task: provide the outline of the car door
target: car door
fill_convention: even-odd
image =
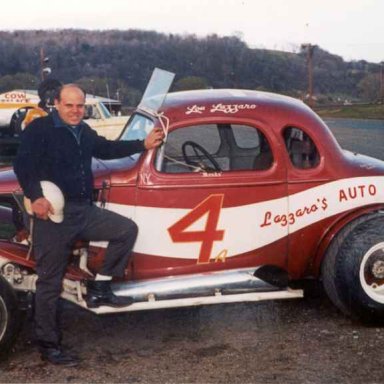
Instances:
[[[170,128],[166,143],[157,152],[149,153],[143,162],[139,173],[136,196],[135,219],[139,227],[139,236],[134,249],[135,277],[140,278],[238,268],[268,264],[286,267],[287,241],[287,190],[285,165],[277,147],[277,139],[265,124],[254,125],[240,120],[197,121],[192,125]]]
[[[333,179],[332,172],[336,167],[325,167],[325,161],[324,150],[317,144],[322,142],[318,139],[315,143],[314,139],[306,130],[304,126],[290,124],[282,130],[287,156],[287,171],[289,212],[288,216],[289,230],[288,268],[292,277],[297,278],[304,278],[312,258],[316,253],[319,242],[319,233],[325,233],[332,220],[329,214],[329,190],[333,194],[332,188],[326,184]],[[322,143],[328,143],[326,139]]]

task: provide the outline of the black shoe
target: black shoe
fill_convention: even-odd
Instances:
[[[79,360],[76,356],[74,356],[62,351],[62,349],[58,347],[53,347],[51,348],[44,348],[40,349],[41,354],[41,358],[43,361],[47,361],[53,364],[58,365],[70,367],[74,367],[78,365],[80,361]]]
[[[111,287],[111,281],[91,281],[93,280],[87,282],[87,294],[85,298],[88,308],[96,308],[100,306],[106,306],[119,308],[131,305],[134,301],[131,297],[123,296],[117,296],[112,292]]]

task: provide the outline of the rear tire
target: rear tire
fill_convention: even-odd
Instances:
[[[19,311],[17,298],[15,292],[8,282],[0,275],[0,360],[6,358],[15,341],[20,329],[21,321],[21,315]]]
[[[323,285],[331,301],[344,313],[367,323],[384,323],[384,216],[380,214],[374,214],[359,219],[347,225],[337,236],[330,246],[322,266]]]

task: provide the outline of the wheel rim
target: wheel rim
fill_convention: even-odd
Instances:
[[[384,242],[381,242],[372,247],[368,250],[364,256],[360,265],[360,269],[359,273],[360,281],[362,287],[364,291],[370,298],[379,303],[384,304]]]
[[[0,341],[2,340],[6,331],[8,322],[8,314],[6,305],[2,297],[0,295]]]

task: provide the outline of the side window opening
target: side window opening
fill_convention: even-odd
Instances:
[[[253,127],[241,125],[221,124],[208,124],[181,128],[169,133],[166,144],[157,152],[156,169],[161,172],[168,173],[211,172],[220,172],[250,170],[264,170],[270,168],[273,162],[272,153],[268,141],[260,131]]]
[[[232,130],[234,137],[235,144],[233,147],[233,152],[231,156],[232,170],[238,169],[239,170],[266,170],[271,167],[273,160],[272,152],[269,144],[266,138],[262,132],[252,127],[241,125],[233,125]]]
[[[319,164],[320,158],[318,150],[313,141],[302,129],[294,127],[286,127],[283,134],[285,143],[291,162],[295,168],[302,169],[306,169],[315,168]]]
[[[162,172],[169,173],[183,173],[187,172],[212,171],[226,167],[225,160],[218,155],[221,141],[216,125],[200,125],[198,126],[192,126],[178,129],[168,134],[167,141],[161,151],[158,151],[158,157],[161,154],[163,158],[162,164],[158,164],[156,168]]]

